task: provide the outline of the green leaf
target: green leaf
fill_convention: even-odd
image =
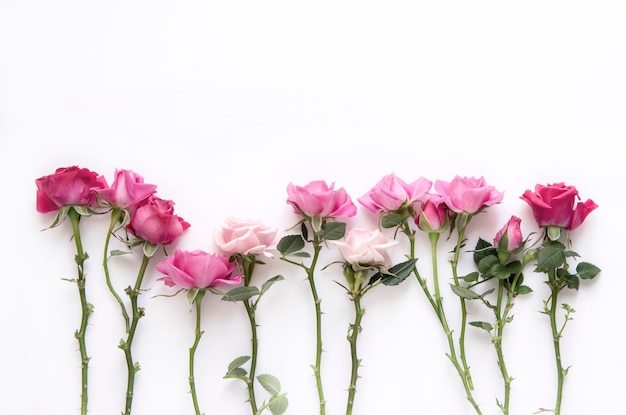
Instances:
[[[520,285],[522,286],[517,287],[516,292],[517,294],[522,295],[528,294],[532,292],[533,291],[531,287],[524,285]]]
[[[564,264],[565,262],[564,246],[560,243],[556,242],[550,242],[545,244],[538,252],[537,257],[537,266],[536,271],[543,272],[558,268]]]
[[[506,265],[506,269],[509,274],[516,274],[522,270],[522,265],[520,261],[513,261],[507,264]]]
[[[492,255],[497,257],[497,251],[490,243],[480,237],[477,242],[473,256],[474,261],[477,266],[481,260],[486,257]]]
[[[382,283],[387,286],[394,286],[399,284],[403,281],[413,272],[417,259],[413,259],[397,264],[390,268],[389,267],[388,273],[382,273]]]
[[[472,321],[474,322],[469,322],[470,325],[476,327],[480,328],[488,332],[492,332],[490,331],[493,330],[493,326],[490,323],[481,321]]]
[[[292,256],[305,258],[309,258],[311,255],[307,252],[301,251],[303,252],[298,252],[291,254]]]
[[[490,273],[494,275],[496,278],[501,279],[505,279],[509,278],[511,274],[508,270],[507,267],[499,263],[496,263],[491,269]]]
[[[403,223],[406,218],[406,217],[397,213],[391,213],[383,216],[381,220],[381,225],[383,228],[387,228],[387,229],[396,227],[401,224]]]
[[[234,368],[234,369],[225,374],[223,378],[225,379],[230,378],[240,379],[246,381],[247,383],[249,379],[247,377],[247,372],[245,369],[241,368]]]
[[[576,269],[578,276],[582,279],[591,279],[598,275],[601,269],[594,265],[590,263],[586,262],[582,262],[577,265]]]
[[[264,293],[276,282],[283,280],[284,280],[284,277],[281,275],[276,275],[276,276],[268,280],[262,285],[261,292]]]
[[[128,251],[116,250],[112,250],[110,253],[110,257],[119,256],[128,254],[132,253]]]
[[[238,368],[245,363],[250,360],[251,356],[242,356],[235,358],[228,366],[227,374],[233,371],[234,369]]]
[[[320,238],[327,240],[337,240],[342,238],[345,234],[346,228],[346,224],[342,222],[328,222],[319,233]]]
[[[468,274],[461,278],[464,280],[464,281],[469,283],[478,281],[479,276],[479,272],[473,272],[469,274]]]
[[[473,300],[474,299],[480,299],[481,297],[482,296],[468,288],[463,287],[452,284],[450,284],[452,291],[456,294],[462,298]]]
[[[288,400],[285,395],[280,395],[272,398],[271,399],[268,405],[272,415],[282,415],[286,410],[288,406]]]
[[[277,245],[277,250],[283,254],[283,255],[287,255],[292,254],[299,251],[304,248],[305,242],[301,235],[287,235],[282,238]]]
[[[579,277],[577,275],[573,274],[568,274],[565,279],[568,288],[578,290],[580,283]]]
[[[492,273],[492,269],[495,265],[499,264],[499,260],[497,256],[495,255],[490,255],[483,257],[478,263],[478,268],[481,274],[488,276]]]
[[[143,247],[143,251],[145,256],[149,258],[151,258],[155,253],[157,249],[158,245],[152,244],[146,241],[145,240]]]
[[[273,396],[277,396],[280,392],[281,387],[280,382],[277,378],[272,375],[268,374],[262,374],[257,376],[257,379],[263,388]]]
[[[258,288],[254,286],[241,286],[232,289],[223,295],[222,300],[225,301],[230,301],[234,302],[239,301],[244,301],[249,299],[254,296],[259,294]]]

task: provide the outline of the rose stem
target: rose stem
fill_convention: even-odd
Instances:
[[[250,299],[244,300],[244,304],[248,317],[250,323],[252,348],[248,387],[249,401],[252,412],[253,415],[257,415],[258,411],[254,390],[255,376],[257,363],[258,347],[257,326],[255,318],[256,307],[256,303],[252,304]],[[244,286],[249,286],[255,263],[254,259],[248,260],[244,257],[241,261],[241,266],[244,272]]]
[[[325,415],[325,401],[322,383],[321,372],[322,339],[321,314],[321,301],[318,296],[314,280],[314,273],[315,269],[321,249],[321,242],[317,232],[314,232],[314,237],[313,241],[314,253],[310,267],[306,268],[307,272],[307,278],[309,282],[312,295],[314,300],[316,319],[316,360],[314,370],[320,406],[320,415]]]
[[[196,316],[195,339],[193,344],[189,351],[189,382],[191,393],[194,409],[196,415],[201,415],[198,402],[195,385],[194,371],[195,359],[195,353],[199,343],[200,339],[203,334],[201,330],[201,304],[205,291],[203,290],[198,290],[195,300],[196,310]]]
[[[129,330],[130,320],[122,299],[115,290],[111,282],[108,264],[108,252],[111,235],[113,234],[115,225],[119,222],[124,210],[120,209],[115,208],[112,210],[110,226],[105,240],[103,265],[107,287],[119,305],[125,322],[125,330],[127,334]]]
[[[361,329],[361,321],[364,314],[364,310],[362,310],[360,302],[362,294],[358,292],[353,294],[353,301],[355,309],[355,321],[353,325],[350,324],[348,340],[350,344],[351,356],[351,378],[348,393],[348,397],[346,415],[351,415],[356,391],[356,385],[358,377],[358,369],[360,365],[360,361],[357,356],[357,339]]]

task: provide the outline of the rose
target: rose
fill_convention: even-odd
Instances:
[[[132,234],[152,244],[170,244],[186,230],[191,225],[180,217],[174,214],[174,202],[169,200],[164,200],[152,195],[145,203],[139,206],[132,216],[128,228]]]
[[[404,206],[411,206],[415,203],[423,199],[432,186],[432,182],[424,178],[421,178],[409,184],[400,179],[392,173],[383,177],[377,184],[358,200],[361,204],[369,210],[374,213],[381,211],[395,211]]]
[[[104,189],[108,186],[103,176],[84,168],[80,168],[76,166],[57,168],[54,174],[41,177],[36,180],[37,191],[36,200],[36,208],[38,212],[45,213],[58,210],[62,207],[71,205],[80,206],[93,206],[95,202],[95,194],[94,190]]]
[[[520,225],[522,220],[518,217],[513,215],[509,220],[497,233],[494,239],[494,246],[498,247],[498,250],[508,252],[513,252],[521,246],[523,242],[523,238]]]
[[[115,170],[115,178],[112,185],[108,188],[104,189],[99,192],[102,198],[107,201],[110,205],[133,212],[139,205],[155,193],[157,186],[152,184],[145,184],[143,177],[130,170],[123,170]]]
[[[416,225],[423,231],[431,233],[439,233],[443,231],[447,228],[448,222],[449,211],[443,197],[437,194],[432,194],[423,204],[421,211],[416,217],[415,220]]]
[[[357,228],[347,231],[343,241],[327,241],[329,243],[337,246],[346,262],[358,267],[380,265],[385,267],[390,265],[390,260],[387,249],[398,244],[398,241],[389,238],[385,236],[377,229],[373,231]]]
[[[269,251],[276,248],[277,238],[277,227],[267,227],[259,221],[249,220],[242,220],[229,217],[222,226],[218,228],[215,234],[215,243],[221,251],[229,255],[240,254],[244,256],[251,255],[262,254],[270,258],[274,255]]]
[[[534,217],[539,227],[554,226],[562,228],[570,232],[581,225],[589,213],[599,206],[589,198],[583,203],[576,203],[580,200],[577,189],[573,186],[567,186],[563,183],[557,183],[544,186],[539,184],[535,185],[535,193],[527,189],[520,198],[531,206]]]
[[[187,289],[197,288],[200,289],[222,285],[238,285],[241,281],[241,274],[233,275],[236,266],[236,262],[230,262],[227,256],[220,254],[211,254],[201,250],[187,251],[177,249],[173,256],[169,256],[163,261],[157,264],[156,269],[167,276],[157,279],[163,281],[168,287],[176,286]]]
[[[332,183],[329,187],[325,181],[313,181],[304,186],[297,186],[290,183],[287,188],[288,197],[287,203],[292,205],[293,211],[307,217],[351,217],[355,215],[357,210],[351,199],[343,188],[335,189]]]
[[[476,213],[482,209],[500,202],[503,198],[503,194],[491,186],[487,185],[483,177],[478,178],[468,177],[461,177],[457,175],[451,182],[447,182],[439,180],[435,181],[435,188],[440,195],[444,197],[445,202],[449,209],[455,212],[472,214]]]

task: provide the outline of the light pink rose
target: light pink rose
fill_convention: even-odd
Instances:
[[[163,261],[157,264],[156,269],[167,276],[157,279],[163,281],[168,287],[177,286],[186,289],[216,287],[223,284],[230,285],[236,285],[241,283],[241,274],[233,275],[236,266],[236,262],[230,262],[227,256],[219,254],[211,254],[201,250],[187,251],[177,249],[173,256],[169,256]]]
[[[57,168],[54,174],[49,175],[36,179],[37,192],[36,197],[36,208],[38,212],[43,213],[59,210],[61,207],[71,205],[94,207],[96,199],[96,194],[94,190],[104,189],[108,187],[105,178],[96,173],[84,168],[80,168],[76,166]]]
[[[511,252],[519,248],[523,241],[523,238],[520,225],[521,225],[521,219],[516,216],[512,216],[509,220],[497,233],[494,239],[494,246],[498,248],[506,251]],[[506,234],[506,246],[502,247],[499,246],[502,239]]]
[[[329,186],[323,181],[313,181],[304,186],[297,186],[290,183],[287,188],[288,197],[287,203],[292,205],[294,212],[309,217],[325,217],[323,218],[351,217],[355,215],[357,210],[351,199],[343,188],[334,189],[334,183]]]
[[[411,206],[415,203],[423,200],[432,186],[432,182],[422,177],[410,184],[408,184],[396,176],[392,173],[383,177],[377,184],[358,200],[361,204],[369,210],[374,213],[381,211],[395,211],[399,209],[403,206]]]
[[[498,191],[492,186],[488,186],[483,177],[478,178],[470,177],[461,177],[457,175],[451,182],[447,182],[439,180],[435,181],[435,188],[440,195],[444,197],[445,202],[449,209],[458,213],[467,213],[471,214],[476,213],[482,209],[500,202],[503,198],[503,193]]]
[[[573,230],[582,224],[589,213],[598,207],[596,203],[589,199],[583,203],[579,203],[580,198],[577,189],[573,186],[567,186],[563,183],[557,183],[544,186],[539,184],[535,185],[535,192],[528,190],[520,197],[531,206],[535,220],[540,227],[553,226],[561,227],[569,231]]]
[[[132,234],[152,244],[170,244],[191,226],[180,217],[174,214],[174,202],[169,200],[164,200],[152,195],[145,203],[138,207],[131,217],[128,229]]]
[[[416,216],[415,221],[416,225],[422,230],[426,232],[436,232],[438,233],[443,231],[447,228],[449,217],[449,210],[447,206],[444,202],[444,198],[440,195],[436,194],[432,194],[423,204],[419,214]]]
[[[102,190],[99,192],[102,198],[107,201],[110,205],[133,212],[139,205],[155,193],[157,186],[152,184],[145,184],[143,177],[132,171],[123,169],[115,171],[115,178],[112,185],[107,189]]]
[[[365,266],[370,265],[375,265],[390,266],[391,262],[387,250],[391,247],[397,245],[398,241],[389,238],[384,235],[377,229],[372,231],[358,228],[354,228],[345,233],[343,240],[329,241],[327,242],[338,247],[345,261],[353,265]]]
[[[215,234],[215,243],[221,251],[228,255],[239,254],[244,256],[251,255],[262,254],[267,257],[275,257],[270,251],[276,248],[277,240],[277,227],[267,227],[259,221],[251,220],[242,220],[229,217],[222,226],[218,228]]]

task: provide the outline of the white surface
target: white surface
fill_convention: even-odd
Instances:
[[[35,212],[35,179],[73,163],[100,172],[111,182],[114,168],[130,168],[158,186],[158,195],[175,201],[177,212],[193,225],[175,246],[213,250],[212,232],[228,216],[256,218],[285,231],[298,220],[285,203],[287,184],[323,179],[345,188],[354,200],[392,170],[407,181],[421,176],[449,181],[454,175],[481,176],[506,194],[503,202],[475,221],[469,236],[472,245],[479,235],[489,239],[512,213],[521,216],[524,233],[536,231],[529,209],[518,197],[537,183],[567,182],[601,205],[573,235],[574,249],[603,270],[599,277],[564,297],[577,311],[562,340],[564,364],[573,366],[565,382],[564,415],[626,414],[623,398],[626,342],[621,304],[625,285],[621,270],[625,171],[620,143],[625,138],[626,9],[622,2],[511,2],[228,1],[41,2],[26,0],[0,2],[0,175],[3,181],[3,295],[0,304],[0,414],[79,414],[79,362],[73,333],[79,323],[76,287],[60,279],[74,276],[69,224],[40,233],[54,217]],[[471,414],[458,378],[445,357],[444,337],[413,278],[398,287],[374,289],[364,300],[366,313],[359,345],[362,361],[355,414]],[[259,371],[278,375],[290,400],[289,414],[316,415],[317,399],[310,365],[314,360],[314,312],[301,270],[276,261],[258,269],[257,282],[281,272],[287,280],[275,285],[259,306],[260,340]],[[145,281],[150,291],[140,299],[147,312],[138,329],[134,355],[143,368],[137,375],[134,415],[193,413],[187,383],[187,350],[193,339],[193,319],[182,298],[152,297],[167,292],[152,267]],[[103,283],[100,266],[106,219],[84,221],[89,297],[96,308],[88,332],[90,367],[90,415],[121,413],[125,383],[123,355],[117,347],[123,323]],[[553,404],[555,381],[548,321],[539,311],[546,292],[540,276],[527,275],[534,294],[518,299],[504,348],[510,372],[514,377],[511,413],[526,415]],[[204,335],[198,351],[197,379],[201,407],[206,414],[249,414],[242,383],[221,378],[229,361],[248,352],[249,334],[243,307],[208,296],[204,302]],[[324,312],[324,376],[329,415],[344,412],[350,359],[345,334],[353,313],[331,268],[318,278]],[[469,330],[469,347],[478,400],[485,414],[498,414],[494,399],[501,396],[499,373],[488,337],[477,330]],[[123,286],[135,277],[118,266],[114,278]],[[374,224],[374,218],[361,208],[353,223]],[[425,250],[419,265],[426,268],[430,258]],[[446,304],[453,310],[457,301],[448,294]]]

